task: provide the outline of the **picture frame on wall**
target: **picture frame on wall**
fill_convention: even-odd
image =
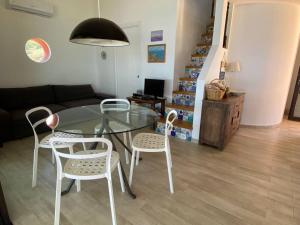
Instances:
[[[163,41],[163,30],[155,30],[157,31],[152,31],[151,34],[151,42],[156,42]]]
[[[159,44],[155,45],[148,45],[148,63],[165,63],[166,61],[166,44]]]

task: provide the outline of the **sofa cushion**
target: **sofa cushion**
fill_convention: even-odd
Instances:
[[[94,91],[91,85],[55,85],[54,87],[53,85],[54,94],[55,92],[56,102],[58,103],[76,100],[81,99],[92,98],[96,96]]]
[[[10,139],[11,137],[11,128],[10,124],[11,124],[10,114],[6,111],[2,109],[0,109],[0,140],[0,144],[4,141],[6,141]]]
[[[46,105],[55,103],[55,97],[52,86],[48,85],[44,85],[46,86],[29,87],[24,89],[25,93],[25,102],[27,107],[32,107]]]
[[[27,120],[25,114],[29,109],[18,109],[20,110],[15,110],[11,111],[11,117],[13,130],[13,134],[14,138],[20,138],[33,135],[33,133],[32,129]],[[48,116],[47,112],[43,111],[39,111],[34,113],[33,113],[30,118],[33,123],[37,121],[47,117]],[[54,113],[66,109],[64,106],[53,104],[49,104],[51,105],[43,105],[48,108]],[[51,130],[45,126],[47,125],[42,125],[37,129],[39,133],[47,131]]]
[[[25,92],[24,88],[1,88],[0,91],[0,108],[4,109],[9,111],[15,109],[20,109],[26,107],[26,104],[24,96],[25,96]]]
[[[69,108],[73,107],[77,107],[81,106],[90,105],[100,104],[101,102],[101,100],[96,98],[89,98],[87,99],[83,99],[71,101],[68,101],[60,103],[62,105]]]
[[[52,88],[52,86],[48,85],[44,86],[42,86],[23,88],[1,88],[0,91],[0,107],[9,111],[19,109],[28,108],[32,107],[45,105],[49,104],[53,104],[55,101],[55,97]]]

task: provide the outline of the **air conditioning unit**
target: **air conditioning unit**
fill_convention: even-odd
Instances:
[[[12,9],[19,10],[26,12],[50,17],[53,16],[54,12],[54,7],[50,0],[8,0],[8,7]]]

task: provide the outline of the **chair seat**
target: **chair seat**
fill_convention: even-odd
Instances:
[[[83,136],[82,134],[81,136],[81,131],[77,130],[69,130],[70,133],[59,132],[55,132],[51,134],[48,135],[41,140],[39,145],[43,148],[51,148],[50,141],[50,139],[54,137],[67,138],[82,138]],[[56,148],[66,148],[70,147],[74,145],[73,143],[67,143],[69,144],[57,142],[55,144]],[[77,133],[79,134],[74,134]]]
[[[137,150],[142,151],[151,151],[149,152],[158,151],[163,151],[165,148],[165,136],[157,134],[147,133],[142,133],[138,134],[134,137],[132,146]]]
[[[67,161],[64,168],[64,174],[74,176],[78,177],[78,176],[82,177],[82,179],[89,176],[90,180],[91,176],[95,176],[95,180],[97,176],[102,175],[106,173],[106,157],[100,157],[102,158],[88,159],[71,159],[67,160]],[[120,158],[118,153],[114,151],[112,151],[111,162],[111,171],[113,171],[117,166]],[[74,153],[78,155],[94,154],[104,152],[106,152],[102,150],[90,150],[86,151],[81,151]]]

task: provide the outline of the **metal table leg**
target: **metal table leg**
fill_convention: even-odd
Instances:
[[[122,173],[123,177],[126,190],[130,196],[134,199],[136,198],[136,196],[132,191],[130,187],[125,173],[123,167],[122,163],[120,161]],[[114,142],[111,134],[108,134],[109,138],[113,145],[113,148],[116,152],[117,150],[117,149]],[[122,142],[120,142],[124,144],[124,148],[126,146],[126,149],[128,149],[127,146]],[[116,136],[115,133],[114,136]],[[131,154],[131,151],[130,152]]]

